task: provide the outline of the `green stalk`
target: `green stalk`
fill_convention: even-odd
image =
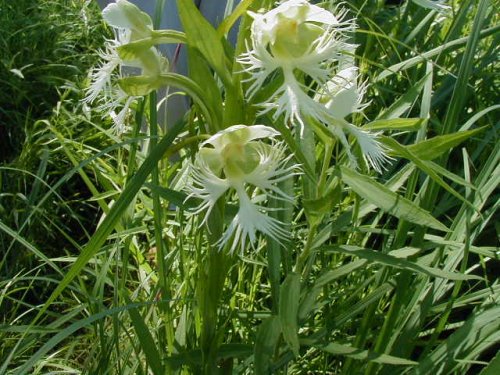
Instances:
[[[306,278],[310,270],[309,262],[306,267],[306,262],[309,258],[312,250],[312,246],[317,228],[317,224],[310,224],[309,229],[308,236],[304,248],[302,252],[299,256],[296,263],[295,272],[300,274],[300,273],[304,272],[303,277]]]
[[[295,270],[299,274],[303,272],[306,261],[308,260],[311,254],[313,241],[319,221],[317,217],[314,213],[308,213],[306,209],[306,215],[309,228],[308,235],[304,249],[297,259]],[[316,159],[315,154],[315,138],[313,129],[306,125],[303,130],[303,134],[301,137],[297,132],[298,143],[308,163],[314,172],[315,170]],[[304,175],[302,179],[304,201],[317,199],[318,195],[318,188],[317,181],[310,178]],[[304,272],[307,274],[307,270]]]
[[[162,235],[162,217],[161,202],[158,192],[152,191],[155,235],[155,240],[157,255],[157,263],[159,267],[159,282],[161,287],[163,288],[162,293],[165,293],[166,281],[166,277],[164,267],[164,260],[165,258]],[[157,112],[157,97],[156,92],[152,92],[149,96],[150,134],[150,139],[149,152],[157,145],[158,135]],[[155,185],[159,186],[159,175],[158,166],[156,165],[153,169],[151,174],[152,182]]]
[[[210,245],[204,263],[200,268],[197,292],[197,297],[202,319],[202,327],[200,340],[200,344],[202,352],[202,373],[206,375],[214,374],[218,374],[217,360],[217,356],[219,344],[217,328],[218,322],[218,306],[221,297],[230,263],[230,258],[225,249],[220,249],[216,243],[221,238],[223,231],[224,203],[224,199],[220,199],[212,211],[207,222],[207,231]]]
[[[168,242],[164,241],[162,236],[163,228],[162,209],[160,197],[158,191],[152,191],[154,231],[156,250],[156,259],[159,273],[158,277],[159,287],[162,299],[170,299],[171,297],[168,279],[167,270],[165,266],[165,256],[168,251]],[[155,90],[149,95],[150,135],[150,143],[149,152],[156,147],[158,140],[157,105],[157,95]],[[172,324],[165,324],[166,330],[168,352],[174,351],[174,334]],[[156,164],[152,171],[151,176],[153,185],[160,186],[158,164]],[[159,305],[164,315],[165,322],[171,321],[170,314],[168,306]]]
[[[126,181],[128,182],[133,174],[136,167],[136,156],[139,143],[135,142],[130,145],[130,149],[127,167],[127,174]],[[139,104],[138,110],[135,114],[135,122],[134,127],[132,133],[132,139],[136,139],[139,135],[142,123],[143,115],[146,102],[146,98],[143,98]]]

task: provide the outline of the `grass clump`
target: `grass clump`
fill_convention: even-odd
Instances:
[[[49,116],[59,100],[65,84],[80,82],[95,61],[95,56],[91,53],[102,44],[105,29],[100,21],[96,7],[84,2],[71,0],[59,1],[44,0],[36,3],[28,0],[5,1],[0,4],[0,46],[2,50],[2,57],[0,61],[0,78],[3,88],[0,94],[0,125],[3,136],[0,141],[0,161],[4,162],[15,159],[21,150],[26,134],[32,124],[38,120]]]

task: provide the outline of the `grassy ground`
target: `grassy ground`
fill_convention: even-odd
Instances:
[[[132,133],[120,138],[108,130],[112,122],[81,102],[88,72],[105,37],[111,35],[102,23],[94,3],[43,0],[37,8],[29,1],[0,3],[0,40],[3,50],[0,62],[0,124],[2,133],[0,153],[0,374],[47,373],[129,374],[200,373],[211,355],[218,366],[212,373],[343,374],[494,374],[499,365],[500,299],[497,216],[500,149],[498,145],[498,4],[493,1],[451,1],[452,10],[445,14],[430,11],[412,2],[397,6],[381,1],[349,1],[350,14],[357,16],[356,53],[371,103],[364,113],[351,119],[359,126],[369,124],[385,128],[383,141],[395,159],[381,176],[370,175],[363,167],[358,175],[344,168],[348,161],[341,144],[316,141],[308,148],[319,189],[311,198],[305,176],[293,178],[283,189],[296,195],[296,203],[277,213],[291,227],[291,239],[283,248],[270,239],[258,241],[257,249],[232,256],[210,249],[210,233],[200,227],[200,218],[186,214],[192,206],[181,190],[185,164],[196,152],[200,134],[205,133],[203,100],[196,102],[183,120],[164,135],[156,148],[147,149],[143,140],[155,134]],[[207,98],[222,86],[220,82],[207,83],[203,46],[197,45],[199,72],[190,78],[205,84]],[[132,123],[154,122],[153,96],[138,102]],[[254,1],[254,10],[271,2]],[[272,122],[264,116],[258,122]]]

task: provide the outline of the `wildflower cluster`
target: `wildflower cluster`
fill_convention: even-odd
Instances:
[[[250,13],[254,20],[251,31],[251,47],[239,60],[250,77],[251,84],[248,91],[249,98],[253,97],[277,71],[282,75],[283,82],[271,95],[267,102],[259,103],[262,108],[261,114],[274,110],[273,118],[276,122],[282,115],[286,122],[297,123],[302,134],[308,120],[317,121],[324,124],[343,144],[353,165],[357,165],[356,160],[351,151],[345,132],[354,136],[360,146],[364,158],[374,169],[380,172],[386,159],[384,152],[376,138],[376,134],[371,134],[346,121],[346,117],[353,113],[362,111],[366,106],[363,98],[367,85],[358,83],[358,70],[354,63],[355,44],[349,43],[348,35],[355,30],[355,21],[347,19],[345,11],[337,9],[336,14],[302,0],[288,0],[271,11],[262,14]]]
[[[253,19],[250,42],[246,52],[237,58],[250,78],[246,97],[250,100],[267,88],[273,79],[282,80],[265,102],[257,103],[262,113],[271,113],[274,121],[282,121],[297,128],[301,138],[310,123],[324,127],[325,131],[338,139],[345,148],[351,164],[358,165],[346,135],[355,138],[368,165],[380,172],[387,158],[375,134],[359,128],[347,120],[351,114],[362,111],[368,104],[365,100],[366,84],[361,82],[354,58],[356,46],[348,39],[355,29],[355,22],[347,18],[346,11],[338,8],[332,12],[303,0],[287,0],[266,13],[249,13]],[[234,125],[212,136],[202,144],[190,168],[191,183],[186,186],[190,198],[197,198],[201,201],[194,214],[205,213],[203,222],[207,221],[216,203],[223,195],[238,200],[238,209],[218,243],[220,248],[228,246],[231,253],[239,246],[243,250],[248,241],[254,246],[259,231],[279,242],[287,236],[283,223],[268,215],[269,209],[262,203],[271,197],[288,201],[294,200],[277,186],[280,182],[298,173],[298,166],[291,162],[292,155],[287,156],[284,144],[276,141],[279,131],[264,125]],[[103,63],[92,72],[92,81],[87,93],[87,102],[93,102],[104,92],[104,106],[114,115],[118,130],[123,131],[124,115],[135,95],[145,95],[144,89],[153,90],[161,86],[162,78],[168,67],[167,61],[160,55],[154,46],[157,42],[151,19],[134,5],[124,0],[118,0],[103,10],[104,19],[115,29],[116,39],[107,42],[106,49],[101,55]],[[139,69],[140,79],[121,78],[115,82],[111,77],[117,69],[122,76],[125,68]],[[113,110],[123,104],[123,110],[117,116]]]
[[[110,4],[103,10],[103,18],[115,31],[115,39],[105,41],[105,50],[100,52],[102,63],[91,71],[91,83],[87,91],[85,101],[91,103],[99,98],[102,104],[101,109],[111,115],[115,124],[115,131],[119,134],[123,133],[126,128],[125,117],[130,105],[135,97],[121,87],[118,80],[112,78],[120,78],[129,71],[138,71],[141,75],[155,79],[163,72],[168,70],[168,60],[161,56],[155,47],[145,44],[134,48],[134,53],[123,53],[123,47],[132,45],[135,41],[144,40],[151,37],[153,29],[152,21],[150,17],[133,4],[125,0],[119,0]],[[115,111],[121,106],[119,113]]]

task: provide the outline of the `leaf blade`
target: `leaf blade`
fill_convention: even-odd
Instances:
[[[391,191],[381,184],[364,175],[362,175],[342,165],[339,170],[340,170],[343,181],[350,186],[352,190],[369,202],[375,205],[384,211],[392,215],[397,217],[419,225],[425,226],[442,231],[448,232],[449,230],[446,226],[436,219],[428,212],[418,206],[409,200]]]

